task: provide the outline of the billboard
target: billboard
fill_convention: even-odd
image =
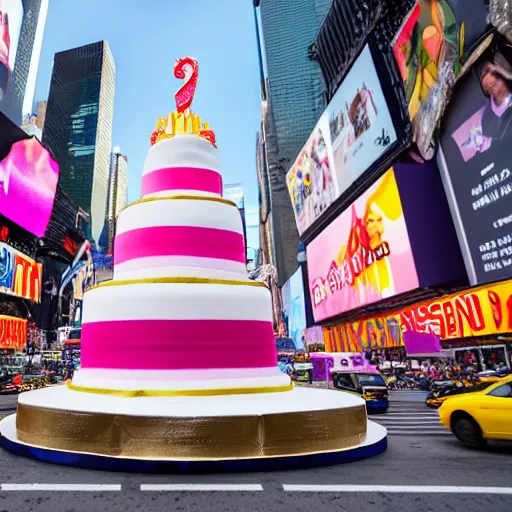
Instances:
[[[306,325],[305,299],[302,269],[300,266],[298,269],[283,286],[281,291],[283,307],[284,308],[288,326],[288,336],[292,339],[297,350],[304,350],[304,341],[303,337]]]
[[[2,242],[0,242],[0,292],[24,298],[39,303],[41,298],[42,269],[42,265],[38,263]]]
[[[314,317],[317,322],[343,313],[347,311],[418,288],[419,283],[400,198],[393,169],[391,169],[366,191],[346,210],[338,217],[316,238],[307,247],[307,256],[309,281]]]
[[[389,146],[397,140],[396,134],[369,47],[366,45],[319,120],[311,135],[287,175],[287,183],[294,210],[299,233],[301,234],[386,151]]]
[[[0,0],[0,108],[4,99],[12,86],[12,79],[18,46],[20,39],[23,17],[23,5],[22,0]]]
[[[485,52],[467,75],[462,78],[458,84],[443,123],[440,143],[439,164],[471,283],[482,284],[510,278],[512,274],[512,176],[510,154],[512,142],[512,51],[509,45],[498,43]]]
[[[406,17],[393,42],[393,53],[402,77],[410,118],[413,124],[413,138],[425,159],[432,158],[434,149],[431,140],[445,105],[445,97],[456,77],[460,74],[462,66],[487,27],[488,2],[484,0],[416,0],[414,7]]]
[[[42,45],[49,0],[0,0],[0,110],[14,123],[19,126],[22,121],[22,116],[32,111],[35,91],[37,74]]]
[[[13,144],[9,153],[0,163],[0,213],[39,238],[44,236],[51,216],[56,192],[59,172],[59,166],[51,157],[48,151],[38,142],[36,138],[32,138],[19,141]]]
[[[404,346],[403,334],[408,331],[438,336],[442,340],[456,340],[462,338],[500,334],[512,333],[512,280],[497,285],[468,290],[433,300],[420,303],[383,316],[370,318],[337,326],[324,328],[324,336],[327,351],[360,351],[368,348],[377,349]]]
[[[26,319],[17,318],[4,315],[0,315],[0,349],[11,349],[20,350],[25,348],[27,339],[27,325],[28,323]]]

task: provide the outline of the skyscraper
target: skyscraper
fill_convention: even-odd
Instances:
[[[48,0],[9,0],[9,2],[0,3],[0,9],[7,13],[9,18],[9,25],[0,26],[0,36],[4,30],[9,30],[9,39],[3,33],[2,41],[10,40],[9,48],[5,47],[0,53],[9,58],[6,63],[0,56],[0,109],[13,122],[19,126],[24,115],[32,113],[36,81],[48,8]]]
[[[64,191],[84,210],[91,215],[91,231],[87,236],[101,250],[107,248],[99,246],[100,236],[106,222],[109,185],[115,86],[115,67],[113,57],[106,40],[94,43],[55,54],[43,136],[43,143],[49,148],[60,165],[60,183]]]
[[[310,56],[310,49],[329,10],[332,0],[260,0],[260,21],[267,80],[268,93],[274,116],[280,158],[286,158],[289,164],[293,163],[302,146],[306,141],[324,108],[323,94],[324,86],[320,67]]]
[[[333,0],[254,0],[262,79],[262,122],[258,150],[258,177],[261,197],[269,196],[266,200],[271,209],[261,220],[261,226],[266,228],[266,242],[261,245],[267,261],[275,266],[280,287],[297,269],[297,255],[299,239],[285,178],[286,173],[313,129],[324,108],[324,86],[320,67],[311,57],[311,49],[319,29],[329,10]],[[267,192],[260,187],[267,187]]]
[[[128,184],[128,158],[120,153],[120,148],[116,146],[111,156],[111,163],[107,212],[108,242],[108,254],[112,254],[113,250],[113,245],[117,218],[120,212],[127,204]]]

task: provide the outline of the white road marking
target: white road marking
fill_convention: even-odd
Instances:
[[[401,427],[397,428],[388,428],[387,430],[389,435],[408,435],[412,436],[414,435],[419,436],[423,435],[434,436],[446,436],[453,437],[451,438],[456,439],[450,431],[441,429],[437,430],[417,430],[413,431],[409,430],[401,430]]]
[[[139,487],[141,491],[151,491],[156,492],[160,491],[175,492],[202,491],[228,491],[244,492],[263,491],[262,485],[258,484],[143,484]]]
[[[116,491],[121,491],[121,484],[40,484],[36,483],[28,484],[15,484],[5,483],[0,485],[0,491],[59,491],[82,492],[93,492]]]
[[[347,493],[370,492],[395,493],[422,493],[476,494],[512,495],[512,487],[496,487],[450,486],[423,486],[379,485],[300,485],[284,484],[282,489],[286,492],[312,492],[316,493],[321,492]]]
[[[400,424],[432,424],[441,425],[440,419],[400,419]],[[398,423],[395,418],[390,418],[386,419],[382,418],[371,420],[375,422],[388,423]]]
[[[439,417],[437,413],[422,412],[416,413],[390,412],[380,415],[368,415],[369,419],[373,419],[391,417],[397,418],[400,417],[404,417],[408,418],[411,417],[415,418],[432,417]]]
[[[441,429],[445,430],[445,427],[441,425],[437,424],[435,426],[429,425],[419,424],[415,425],[399,424],[401,425],[395,424],[381,424],[384,426],[391,428],[396,427],[396,429],[405,430],[421,430],[420,426],[424,426],[423,425],[429,429],[432,429],[437,430]]]

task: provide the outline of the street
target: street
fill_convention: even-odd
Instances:
[[[344,465],[316,469],[265,473],[206,475],[162,475],[113,473],[50,465],[14,456],[0,449],[1,480],[0,511],[27,511],[50,510],[58,512],[138,510],[151,511],[169,510],[184,511],[312,511],[319,512],[337,510],[381,511],[478,511],[489,509],[498,512],[512,510],[512,446],[494,445],[482,452],[465,449],[450,435],[440,435],[431,423],[433,416],[426,415],[428,426],[422,427],[419,422],[423,394],[418,393],[394,392],[389,414],[371,417],[383,424],[391,421],[389,443],[387,452],[375,458]],[[13,409],[16,397],[3,397],[0,401],[1,414]],[[411,416],[412,428],[406,429],[402,414]],[[395,420],[388,420],[398,410],[400,418],[399,429]]]

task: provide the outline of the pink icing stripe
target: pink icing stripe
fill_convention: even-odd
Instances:
[[[141,259],[130,260],[116,266],[116,272],[130,272],[151,269],[164,269],[167,267],[183,267],[216,270],[227,272],[233,272],[247,274],[247,270],[244,262],[234,262],[226,260],[221,260],[210,258],[202,258],[186,256],[157,256],[155,257],[149,257]]]
[[[222,195],[222,176],[216,171],[208,169],[191,167],[172,167],[152,171],[144,175],[141,182],[141,195],[143,196],[168,190],[193,190],[212,193]]]
[[[141,228],[122,233],[116,236],[114,244],[114,265],[138,258],[157,256],[186,256],[222,259],[245,263],[245,244],[243,234],[220,229],[191,226],[157,226],[153,227]]]
[[[81,368],[127,369],[138,370],[168,370],[230,368],[263,368],[277,365],[277,355],[271,322],[246,320],[122,320],[118,321],[85,323],[82,328],[81,349]]]

